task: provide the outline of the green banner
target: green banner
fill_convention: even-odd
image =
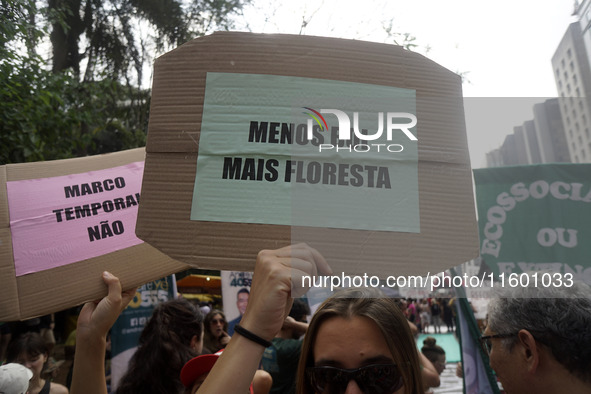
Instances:
[[[572,274],[575,278],[591,284],[591,164],[551,164],[480,169],[474,170],[478,211],[480,242],[480,254],[485,263],[498,278],[507,281],[510,275],[530,271],[544,270],[566,274]],[[539,278],[548,281],[549,277]]]

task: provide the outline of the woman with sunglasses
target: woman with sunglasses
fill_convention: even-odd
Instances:
[[[378,294],[366,292],[344,292],[325,301],[313,317],[304,341],[297,379],[299,394],[321,393],[326,394],[356,393],[377,394],[424,394],[419,364],[418,351],[406,320],[394,302],[386,298],[367,298]],[[249,384],[261,358],[264,348],[279,330],[291,306],[291,297],[300,297],[306,290],[297,287],[304,275],[331,275],[331,270],[324,258],[314,249],[301,244],[270,251],[261,251],[257,259],[249,303],[238,329],[200,389],[197,394],[220,393],[241,393]],[[228,371],[239,371],[240,375],[227,380]]]
[[[384,297],[381,293],[365,290],[353,290],[340,293],[326,300],[316,312],[311,322],[304,341],[298,372],[298,394],[321,393],[329,394],[348,393],[364,393],[381,394],[404,393],[423,393],[420,367],[418,353],[407,321],[393,300]]]
[[[223,312],[217,309],[214,309],[207,314],[204,319],[204,337],[202,354],[213,354],[224,348],[230,340],[230,337],[227,332],[228,330],[228,323]]]

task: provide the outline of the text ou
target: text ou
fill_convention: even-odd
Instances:
[[[104,221],[100,222],[100,224],[93,227],[87,227],[90,242],[103,239],[122,234],[124,231],[124,227],[121,221],[118,220],[109,225],[108,221]]]
[[[577,230],[571,229],[558,228],[554,229],[550,228],[543,228],[539,230],[537,236],[537,240],[540,245],[545,247],[549,247],[554,246],[558,241],[558,244],[565,247],[572,248],[577,246]],[[568,239],[565,238],[565,232],[568,233]]]

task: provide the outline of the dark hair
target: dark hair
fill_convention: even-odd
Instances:
[[[192,358],[198,355],[190,346],[193,337],[201,338],[203,327],[203,317],[199,309],[186,299],[180,298],[162,303],[156,306],[150,319],[144,328],[140,337],[137,350],[131,358],[127,372],[122,378],[117,389],[117,394],[156,393],[180,393],[184,389],[180,379],[180,372],[185,363]]]
[[[244,293],[249,294],[250,294],[250,292],[248,288],[244,288],[240,289],[237,293],[237,297],[240,294]]]
[[[7,357],[7,363],[17,362],[18,356],[24,353],[29,357],[32,358],[42,354],[48,355],[49,351],[46,341],[42,338],[40,334],[35,332],[27,332],[13,339],[9,344],[7,348],[6,359]]]
[[[438,360],[439,356],[446,354],[444,349],[436,344],[436,339],[432,337],[428,337],[423,340],[424,345],[421,349],[421,351],[432,363]]]
[[[490,300],[488,308],[488,327],[494,333],[516,333],[524,329],[529,331],[536,341],[546,346],[550,351],[553,357],[572,374],[584,382],[591,383],[591,348],[590,344],[591,310],[591,288],[582,282],[575,279],[568,288],[566,283],[561,286],[553,286],[545,287],[532,285],[528,287],[517,286],[504,288]],[[518,343],[518,335],[500,340],[504,347],[509,351]],[[543,276],[544,270],[534,273],[526,273],[522,274]],[[534,284],[533,279],[527,283]]]
[[[204,328],[205,336],[206,336],[211,333],[210,332],[209,327],[211,323],[215,316],[216,315],[220,315],[223,319],[225,321],[224,326],[224,330],[227,331],[228,323],[225,315],[221,310],[217,309],[213,309],[205,316],[204,321]]]
[[[409,394],[424,394],[418,351],[408,323],[406,319],[394,301],[368,289],[354,289],[340,292],[330,297],[318,308],[311,321],[305,337],[298,367],[296,393],[301,394],[315,393],[305,376],[306,367],[314,366],[314,355],[313,351],[316,337],[320,327],[327,320],[334,317],[340,317],[348,319],[357,316],[369,318],[376,324],[382,333],[394,360],[395,364],[399,365],[404,384],[404,393]]]
[[[311,314],[309,306],[307,302],[301,299],[294,299],[292,307],[288,315],[295,320],[301,322],[307,316]]]
[[[224,321],[223,329],[226,333],[228,330],[228,323],[224,313],[220,310],[214,309],[205,316],[204,321],[204,346],[203,353],[209,352],[214,353],[221,349],[222,347],[218,340],[211,332],[210,326],[212,321],[216,315],[220,315]]]

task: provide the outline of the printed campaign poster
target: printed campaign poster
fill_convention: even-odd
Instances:
[[[142,243],[135,235],[135,229],[144,165],[142,161],[114,168],[47,178],[12,181],[6,183],[7,189],[15,269],[17,276],[43,271],[110,253]]]
[[[121,314],[111,329],[111,352],[112,356],[111,363],[111,391],[115,392],[118,382],[127,370],[128,363],[136,350],[142,330],[151,316],[156,305],[163,302],[176,298],[177,290],[176,282],[174,274],[161,279],[147,283],[138,288],[135,296],[128,306]]]
[[[238,324],[247,307],[250,294],[250,289],[252,282],[252,272],[230,271],[221,271],[221,279],[223,306],[225,315],[228,322],[228,333],[231,337],[234,332],[234,326]]]
[[[591,285],[591,243],[587,240],[591,239],[591,164],[548,164],[480,169],[474,170],[478,210],[480,238],[480,253],[484,263],[495,275],[496,280],[504,281],[505,287],[525,286],[532,285],[537,287],[560,286],[563,280],[581,280]],[[529,276],[519,275],[527,271],[544,271],[528,279],[538,283],[525,283]]]

